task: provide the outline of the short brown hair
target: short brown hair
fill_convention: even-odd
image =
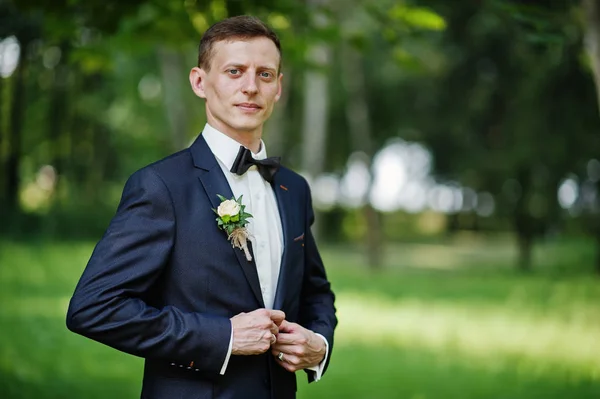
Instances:
[[[206,31],[202,37],[199,45],[198,66],[207,71],[210,69],[210,62],[212,58],[214,43],[225,40],[238,39],[247,39],[265,37],[273,41],[280,55],[279,70],[281,69],[281,59],[282,53],[279,39],[274,31],[267,25],[259,19],[252,16],[242,15],[228,18],[214,24]]]

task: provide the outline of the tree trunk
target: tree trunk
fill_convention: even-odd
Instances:
[[[308,64],[314,65],[318,68],[307,68],[304,77],[304,94],[303,125],[302,170],[311,178],[315,178],[323,172],[325,164],[328,113],[329,109],[329,78],[326,71],[331,57],[331,49],[323,42],[312,44],[306,54]],[[325,17],[317,11],[316,7],[323,4],[326,0],[308,0],[308,7],[315,9],[313,15],[316,25],[324,25]],[[321,218],[317,215],[313,228],[313,232],[317,237],[320,231],[319,224]]]
[[[584,10],[586,22],[585,42],[587,51],[590,57],[596,88],[598,108],[600,112],[600,2],[597,0],[583,0],[582,3]]]
[[[532,260],[533,238],[531,235],[525,232],[520,231],[518,232],[519,264],[519,270],[526,272],[531,271]]]
[[[450,237],[452,236],[460,230],[460,225],[459,214],[457,211],[456,213],[452,213],[448,215],[447,216],[446,236]]]
[[[597,103],[600,113],[600,2],[597,0],[583,0],[582,3],[585,15],[586,22],[585,43],[587,51],[591,60],[592,70],[596,87]],[[590,216],[595,219],[594,232],[596,243],[596,254],[595,265],[597,273],[600,274],[600,223],[598,214]],[[596,186],[600,188],[600,183]]]
[[[531,261],[531,257],[533,242],[535,234],[534,218],[529,214],[528,203],[531,193],[531,171],[528,166],[517,168],[516,178],[522,188],[522,192],[514,208],[512,218],[514,231],[516,235],[518,248],[518,260],[517,265],[518,269],[525,272],[530,271],[532,266]]]
[[[47,136],[50,141],[50,146],[51,152],[49,162],[56,170],[59,175],[64,173],[64,144],[66,120],[67,116],[68,84],[70,70],[67,61],[69,46],[68,42],[63,42],[60,47],[61,51],[61,60],[54,70],[54,79],[51,92],[47,118]]]
[[[19,169],[21,158],[21,134],[24,116],[25,106],[25,75],[27,70],[26,43],[21,43],[21,56],[17,67],[13,74],[14,84],[12,91],[12,98],[10,110],[10,128],[8,138],[8,147],[9,149],[6,168],[6,173],[7,207],[10,213],[16,213],[19,208],[19,196],[20,180]]]
[[[367,204],[362,208],[367,222],[367,235],[366,239],[367,249],[367,259],[369,267],[373,270],[380,270],[383,266],[384,254],[383,235],[381,223],[381,214],[369,204]]]
[[[282,94],[269,120],[265,126],[265,131],[263,134],[267,143],[268,153],[271,156],[281,156],[284,152],[286,147],[285,142],[287,124],[286,113],[291,85],[291,75],[288,68],[288,71],[284,74]]]
[[[187,139],[188,119],[183,94],[183,84],[188,81],[182,72],[185,70],[183,57],[180,51],[162,46],[157,51],[162,78],[162,85],[164,92],[164,101],[171,132],[172,136],[172,145],[175,152],[184,148],[188,145]]]
[[[313,178],[319,175],[324,169],[324,164],[326,149],[327,126],[329,98],[328,93],[328,77],[324,71],[320,70],[316,70],[308,68],[305,73],[304,84],[304,99],[303,136],[302,168],[309,176]],[[330,57],[330,50],[325,44],[315,44],[308,52],[308,56],[310,60],[324,66],[328,61]]]
[[[85,187],[85,193],[89,203],[94,203],[100,194],[106,171],[109,153],[110,133],[110,129],[108,129],[102,124],[94,121],[89,127],[87,134],[89,135],[88,140],[93,143],[93,150],[88,164],[89,170],[86,176]]]
[[[595,263],[595,269],[597,274],[600,274],[600,231],[597,231],[595,235],[596,246]]]
[[[365,152],[370,171],[368,188],[362,209],[363,214],[367,222],[366,242],[367,246],[367,260],[371,269],[377,269],[382,266],[383,252],[381,217],[378,211],[371,206],[369,196],[373,182],[373,172],[370,167],[374,154],[374,149],[368,104],[366,100],[367,96],[365,84],[365,75],[362,66],[360,54],[347,44],[343,44],[342,51],[343,82],[347,93],[346,116],[354,151]]]
[[[67,146],[64,163],[70,180],[78,190],[82,188],[87,178],[91,172],[91,165],[89,161],[90,154],[81,155],[81,143],[91,140],[90,128],[94,120],[83,114],[76,107],[70,111],[71,116],[69,122],[68,135],[65,141]],[[74,73],[74,81],[72,87],[72,98],[76,98],[95,91],[104,84],[104,76],[99,73],[90,74]],[[92,145],[91,151],[95,151]]]
[[[5,133],[5,129],[3,117],[4,111],[4,79],[0,77],[0,171],[6,170],[4,148]],[[0,172],[0,203],[5,203],[6,196],[5,181],[5,176]],[[0,214],[2,213],[0,210]]]

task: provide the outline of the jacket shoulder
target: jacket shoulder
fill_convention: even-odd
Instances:
[[[193,168],[193,163],[189,148],[186,148],[147,165],[139,169],[132,174],[130,178],[136,176],[141,176],[156,175],[162,179],[166,183],[181,175],[186,168]]]

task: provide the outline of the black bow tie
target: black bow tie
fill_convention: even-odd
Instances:
[[[265,181],[271,182],[280,165],[280,157],[270,157],[262,160],[258,160],[253,158],[250,150],[242,146],[241,145],[230,171],[239,175],[243,175],[252,165],[256,165],[260,174]]]

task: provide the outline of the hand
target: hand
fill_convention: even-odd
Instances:
[[[233,332],[232,355],[254,355],[261,354],[267,351],[273,342],[278,333],[279,327],[285,318],[284,312],[278,310],[258,309],[248,313],[241,313],[231,318]]]
[[[326,353],[326,345],[322,338],[318,336],[313,332],[303,327],[298,324],[289,322],[284,320],[280,325],[276,344],[271,346],[271,352],[276,358],[276,360],[282,367],[291,372],[318,365],[323,359]],[[280,352],[283,353],[283,362],[277,358]]]

